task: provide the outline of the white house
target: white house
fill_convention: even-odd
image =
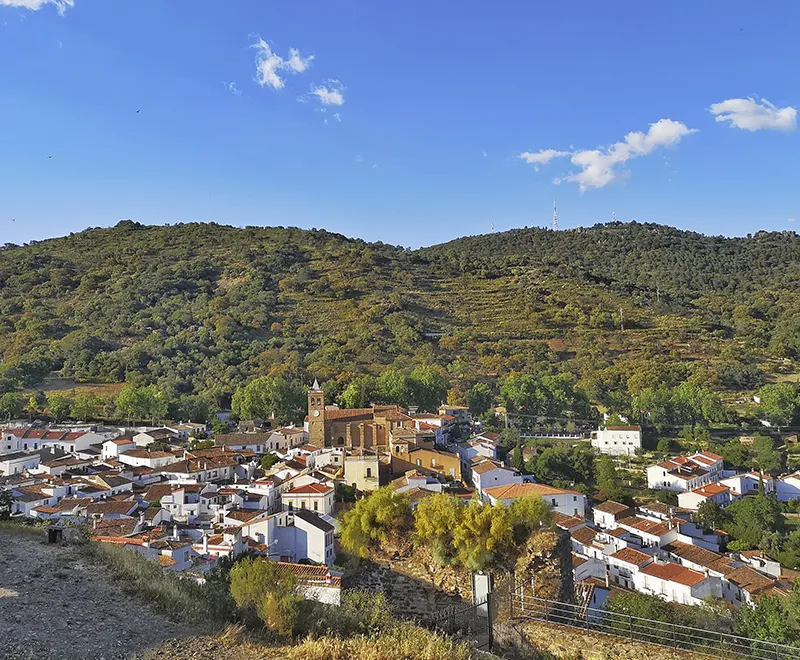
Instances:
[[[176,481],[182,483],[204,483],[233,480],[235,469],[238,464],[236,460],[228,457],[191,459],[169,464],[161,468],[162,474],[171,481]]]
[[[766,494],[775,493],[776,480],[768,475],[760,475],[754,472],[743,474],[738,474],[718,480],[720,484],[727,485],[730,489],[733,496],[743,496],[757,493],[759,488],[759,483],[763,483],[764,491]]]
[[[670,519],[665,521],[648,519],[637,516],[616,520],[617,529],[621,529],[628,533],[625,538],[633,545],[637,545],[642,548],[652,548],[661,547],[678,539],[681,521]]]
[[[628,589],[634,589],[635,579],[639,572],[654,560],[652,556],[635,549],[626,547],[615,552],[607,557],[608,568],[611,580],[615,584]]]
[[[784,502],[800,498],[800,471],[795,473],[783,476],[776,480],[775,489],[776,496],[779,501]]]
[[[502,502],[510,505],[517,497],[532,496],[539,496],[556,511],[571,516],[575,515],[583,516],[586,510],[586,497],[580,493],[556,488],[542,484],[524,483],[505,486],[500,486],[487,488],[483,492],[492,505]]]
[[[651,595],[659,596],[668,601],[686,605],[702,605],[705,598],[712,596],[710,579],[704,574],[674,563],[664,563],[654,562],[640,569],[634,577],[634,583],[636,590]]]
[[[317,483],[310,483],[308,484],[294,487],[286,491],[281,495],[281,499],[284,509],[291,511],[306,509],[322,515],[329,515],[333,512],[334,498],[334,488],[328,485]]]
[[[36,470],[40,464],[40,452],[14,452],[10,453],[0,454],[0,474],[5,475],[21,474],[25,471]]]
[[[341,599],[341,574],[333,572],[325,566],[310,566],[306,564],[282,563],[279,564],[291,571],[297,579],[300,594],[308,600],[313,600],[330,605],[340,605]]]
[[[678,505],[682,508],[696,511],[703,502],[710,501],[715,502],[718,506],[723,508],[728,506],[732,502],[733,498],[730,488],[721,482],[717,482],[698,487],[692,490],[678,493]]]
[[[592,432],[590,442],[592,447],[596,448],[600,453],[617,456],[625,455],[629,456],[634,454],[636,450],[642,448],[641,430],[641,426],[611,426]]]
[[[520,473],[516,469],[503,467],[499,462],[490,460],[484,460],[476,464],[473,464],[471,472],[473,484],[477,492],[482,496],[484,491],[488,488],[500,486],[508,486],[523,483],[523,479]]]
[[[285,511],[242,525],[242,531],[251,539],[267,547],[266,556],[288,562],[311,561],[332,566],[335,558],[334,545],[334,525],[309,510],[296,510],[292,512]]]
[[[634,510],[629,506],[609,500],[594,506],[592,513],[595,524],[604,529],[616,530],[616,521],[634,515]]]
[[[119,454],[118,459],[121,463],[136,467],[142,466],[152,468],[157,468],[181,461],[173,453],[162,451],[138,448],[126,450]]]
[[[102,458],[105,460],[116,458],[123,452],[136,448],[136,444],[132,438],[115,438],[117,439],[106,440],[102,445]]]
[[[669,490],[678,492],[690,490],[714,481],[709,470],[688,458],[681,456],[677,456],[647,468],[647,476],[648,488],[659,490]]]

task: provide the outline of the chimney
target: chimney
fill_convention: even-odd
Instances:
[[[208,537],[205,531],[203,532],[202,541],[202,550],[204,555],[208,555]]]
[[[99,520],[95,517],[93,517],[92,520],[92,529],[95,530],[97,529],[97,520]]]
[[[606,570],[605,573],[605,586],[608,588],[610,588],[610,575],[608,570]]]
[[[177,524],[174,524],[173,527],[173,538],[176,540],[180,539],[179,538],[178,528]]]

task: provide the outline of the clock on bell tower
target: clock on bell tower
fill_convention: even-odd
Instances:
[[[325,414],[324,393],[316,378],[308,393],[308,432],[309,436],[308,443],[320,447],[325,447]]]

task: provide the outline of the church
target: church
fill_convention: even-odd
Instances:
[[[306,419],[309,444],[321,447],[369,448],[376,447],[389,448],[393,430],[402,428],[412,430],[416,428],[415,420],[405,409],[394,405],[379,406],[375,405],[368,408],[342,409],[337,406],[326,406],[322,389],[316,379],[308,393],[308,415]]]

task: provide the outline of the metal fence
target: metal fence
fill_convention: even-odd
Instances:
[[[493,645],[493,625],[495,610],[494,600],[491,594],[477,604],[450,607],[438,612],[429,619],[428,623],[430,627],[444,634],[461,637],[469,639],[476,648],[491,650]]]
[[[724,633],[683,626],[592,608],[538,598],[523,592],[511,592],[511,616],[515,619],[532,619],[596,632],[609,634],[641,642],[718,657],[733,658],[749,658],[757,660],[800,660],[800,648],[764,641],[750,639]]]

